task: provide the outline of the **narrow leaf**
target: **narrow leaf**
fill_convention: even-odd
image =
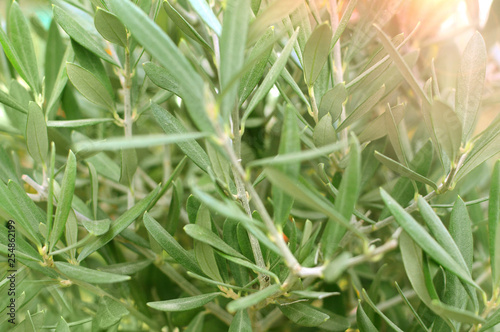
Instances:
[[[211,231],[201,226],[194,224],[190,224],[185,226],[184,225],[184,230],[188,235],[194,239],[207,244],[211,246],[215,249],[234,257],[238,257],[244,260],[247,258],[227,244],[221,239]]]
[[[250,295],[245,296],[231,302],[227,306],[227,310],[232,313],[238,311],[243,310],[251,306],[255,305],[277,293],[280,292],[280,287],[278,284],[274,284],[263,289]]]
[[[320,121],[327,113],[331,115],[332,123],[336,121],[340,116],[342,111],[342,107],[347,100],[348,95],[344,83],[339,83],[325,93],[322,98],[319,107],[319,117]]]
[[[222,29],[221,25],[217,18],[205,0],[188,0],[189,3],[194,10],[207,25],[219,36],[221,35]]]
[[[48,146],[49,142],[48,139],[47,128],[45,118],[41,109],[36,103],[30,101],[28,112],[26,132],[26,140],[27,148],[29,153],[35,161],[39,164],[45,164],[48,152]]]
[[[498,287],[500,283],[500,226],[499,228],[500,220],[500,159],[495,164],[490,184],[490,191],[488,213],[489,243],[490,261],[491,259],[492,278],[493,286]]]
[[[282,305],[278,307],[285,316],[295,323],[302,326],[311,327],[315,327],[320,325],[330,319],[330,316],[315,308],[311,306],[301,303],[294,303],[286,305]]]
[[[317,26],[306,43],[303,55],[303,66],[305,81],[309,87],[313,86],[328,58],[330,51],[330,45],[332,37],[332,30],[329,24],[326,22]]]
[[[108,110],[114,110],[114,102],[111,95],[108,92],[101,81],[89,71],[73,63],[67,63],[67,74],[69,79],[80,93],[86,98],[92,102]]]
[[[164,301],[148,302],[147,305],[156,310],[171,312],[191,310],[203,306],[212,301],[217,297],[221,295],[221,293],[217,292],[215,293],[209,293],[200,295],[177,299]]]
[[[63,262],[55,262],[56,268],[66,276],[71,279],[84,281],[90,283],[96,284],[105,283],[113,283],[125,281],[130,279],[130,276],[125,276],[99,271],[92,269]]]
[[[252,326],[249,315],[247,310],[241,310],[236,313],[236,314],[233,318],[233,319],[229,328],[229,332],[251,332],[253,331]]]
[[[438,142],[440,146],[452,162],[454,161],[458,153],[461,144],[462,130],[462,124],[457,115],[449,105],[439,100],[434,100],[431,109],[431,113],[432,125]]]

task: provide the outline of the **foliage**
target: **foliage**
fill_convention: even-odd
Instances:
[[[0,100],[5,114],[0,123],[0,216],[8,222],[0,228],[1,275],[0,330],[111,331],[123,330],[250,331],[344,331],[351,328],[363,331],[494,331],[500,318],[500,116],[485,118],[498,104],[498,65],[489,54],[495,49],[499,1],[493,1],[489,20],[483,28],[478,19],[478,1],[467,1],[470,26],[453,37],[435,34],[459,2],[392,1],[212,0],[53,0],[49,27],[15,2],[7,1],[6,25],[0,32]],[[9,296],[11,262],[16,257],[15,295]],[[12,297],[16,304],[16,325],[10,324],[7,305]],[[455,42],[466,35],[469,41],[458,50]],[[11,246],[11,229],[15,228],[15,247]],[[419,27],[413,19],[424,18]]]

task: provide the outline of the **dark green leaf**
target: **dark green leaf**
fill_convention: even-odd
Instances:
[[[97,310],[95,318],[96,322],[100,329],[107,329],[120,321],[122,317],[128,315],[129,311],[120,303],[106,296],[102,297]]]
[[[360,302],[359,301],[358,306],[356,312],[356,321],[358,325],[360,332],[376,332],[378,331],[376,327],[373,324],[365,312]]]
[[[361,296],[363,300],[365,300],[375,312],[381,316],[387,323],[391,328],[398,332],[403,332],[400,328],[393,323],[388,317],[383,314],[381,310],[377,308],[377,307],[372,301],[369,297],[365,290],[366,289],[362,289]]]
[[[252,325],[247,310],[241,310],[236,313],[236,314],[233,318],[233,319],[229,328],[229,332],[252,332]]]
[[[484,40],[479,32],[476,32],[469,41],[465,49],[463,54],[457,79],[456,96],[455,104],[457,114],[463,126],[462,137],[462,142],[466,142],[474,131],[477,120],[485,78],[487,58],[487,52]]]
[[[49,142],[48,139],[47,128],[45,118],[41,109],[36,103],[30,102],[29,106],[29,110],[27,119],[26,136],[26,142],[28,151],[34,160],[39,164],[45,164],[48,151],[48,146]]]
[[[162,311],[172,312],[179,311],[184,311],[194,309],[203,306],[208,303],[212,301],[217,297],[221,295],[221,293],[217,292],[215,293],[208,293],[206,294],[177,299],[164,301],[148,302],[147,305],[154,309]]]

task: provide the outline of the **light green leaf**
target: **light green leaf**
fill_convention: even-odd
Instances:
[[[338,292],[328,292],[308,291],[291,291],[290,293],[300,297],[302,298],[313,299],[323,299],[332,296],[340,295],[340,293]]]
[[[220,23],[215,15],[205,0],[188,0],[189,3],[194,10],[207,25],[219,36],[221,35],[222,28]]]
[[[85,19],[73,13],[69,13],[64,9],[57,6],[53,6],[53,12],[54,18],[67,34],[79,44],[102,59],[118,67],[118,63],[105,51],[105,45],[99,33],[96,31],[94,26],[90,26]]]
[[[363,131],[362,131],[358,137],[360,142],[370,141],[374,141],[387,135],[386,121],[387,121],[386,117],[390,115],[387,110],[385,112],[372,121],[370,121]],[[391,108],[392,115],[396,124],[400,123],[404,116],[404,110],[406,106],[405,104],[400,104]]]
[[[99,271],[92,269],[63,262],[59,261],[55,263],[56,268],[67,277],[71,279],[78,280],[94,284],[107,283],[113,283],[125,281],[130,279],[130,276],[125,276]]]
[[[79,153],[97,151],[114,151],[123,149],[142,148],[146,148],[156,146],[188,141],[204,137],[206,137],[206,134],[200,133],[183,133],[181,134],[177,134],[165,135],[161,134],[145,135],[136,135],[131,138],[119,137],[114,137],[106,139],[106,140],[90,142],[83,142],[75,144],[75,150]]]
[[[111,224],[111,220],[109,219],[104,219],[102,220],[83,220],[82,223],[89,233],[93,235],[98,236],[105,234],[109,229]]]
[[[62,316],[61,316],[59,321],[56,327],[55,332],[71,332],[71,331],[68,324]]]
[[[101,35],[105,39],[111,42],[123,47],[127,47],[127,32],[124,26],[121,22],[116,16],[109,12],[98,7],[94,17],[94,23],[97,30]]]
[[[231,313],[238,311],[243,310],[251,306],[255,305],[277,293],[280,292],[280,285],[276,284],[267,287],[261,290],[250,295],[245,296],[231,302],[227,306],[227,310]]]
[[[481,289],[470,276],[470,272],[455,261],[446,250],[437,243],[435,239],[431,237],[419,223],[408,213],[388,194],[381,188],[381,195],[385,203],[395,218],[398,223],[426,253],[438,263],[464,281],[480,290]]]
[[[89,119],[69,120],[47,121],[47,127],[60,128],[78,128],[88,126],[96,125],[102,123],[113,122],[114,120],[110,118],[96,118],[94,119]]]
[[[94,252],[109,242],[125,229],[149,207],[150,203],[154,200],[161,187],[157,187],[143,199],[135,204],[132,208],[128,210],[115,220],[111,225],[109,231],[101,236],[93,238],[82,250],[79,255],[78,261],[81,261]]]
[[[112,11],[122,22],[127,28],[135,39],[141,43],[144,47],[163,67],[169,71],[171,75],[179,85],[180,89],[180,95],[186,105],[191,118],[199,129],[210,132],[214,132],[211,121],[205,111],[204,92],[204,85],[203,81],[185,57],[166,33],[159,28],[141,9],[129,1],[117,0],[109,0],[109,4]]]
[[[27,260],[37,262],[42,262],[42,259],[39,253],[35,250],[31,244],[26,241],[23,237],[17,235],[16,240],[16,249],[15,253],[17,257],[22,260]],[[8,245],[9,241],[8,231],[12,231],[13,230],[17,232],[18,227],[22,227],[20,223],[13,220],[11,221],[7,221],[4,226],[0,226],[0,252],[7,256],[10,253]]]
[[[491,264],[493,286],[498,287],[500,283],[500,226],[499,228],[500,220],[500,160],[497,161],[494,166],[490,184],[490,190],[488,212],[489,245],[489,249]]]
[[[241,258],[233,256],[227,255],[221,252],[218,252],[219,255],[228,260],[235,263],[236,264],[243,266],[257,272],[259,272],[264,275],[267,275],[271,277],[277,282],[279,282],[279,277],[274,273],[264,268],[262,268],[252,263],[245,257],[246,258]]]
[[[333,123],[331,113],[326,113],[317,124],[314,128],[313,135],[314,144],[318,147],[326,146],[334,143],[337,139],[336,132],[332,124]]]
[[[487,52],[485,43],[480,33],[476,32],[469,41],[465,49],[463,54],[457,79],[456,96],[455,102],[456,112],[463,126],[462,137],[462,142],[466,142],[473,133],[476,124],[480,106],[485,78],[487,58]]]
[[[240,106],[248,98],[261,79],[264,73],[264,71],[271,55],[274,43],[274,28],[268,28],[264,35],[256,43],[249,55],[247,62],[254,64],[246,72],[242,78],[239,86]]]
[[[330,45],[332,38],[332,30],[330,26],[326,21],[316,27],[306,43],[303,55],[303,59],[304,63],[303,66],[305,81],[309,87],[313,86],[328,58],[330,51]]]
[[[137,158],[137,154],[135,149],[122,149],[121,152],[121,162],[120,183],[121,183],[128,187],[130,187],[133,182],[133,178],[137,169],[138,162]]]
[[[63,178],[54,220],[53,228],[49,232],[49,247],[51,252],[57,243],[65,228],[66,224],[71,208],[75,188],[77,161],[76,163],[76,158],[72,151],[70,150],[68,155],[67,162]]]
[[[346,88],[344,83],[339,83],[325,93],[321,100],[319,107],[319,119],[321,120],[328,112],[331,116],[332,121],[331,124],[339,118],[341,114],[343,105],[346,101],[348,96]]]
[[[194,241],[194,250],[196,259],[202,271],[208,276],[212,279],[218,281],[222,282],[223,280],[219,270],[215,256],[215,253],[211,246],[199,241]],[[212,223],[209,209],[203,204],[199,208],[196,219],[196,224],[209,230],[211,229]]]
[[[188,297],[171,300],[164,301],[148,302],[147,305],[156,310],[171,312],[191,310],[203,306],[212,301],[223,293],[217,292],[213,293],[210,293]]]
[[[207,42],[196,30],[168,1],[163,1],[163,7],[167,13],[167,14],[176,26],[189,37],[196,41],[200,42],[202,46],[209,50],[213,52],[212,48]]]
[[[371,308],[385,320],[389,326],[397,332],[403,332],[400,328],[393,323],[388,317],[384,315],[380,309],[375,305],[369,297],[365,290],[366,289],[362,289],[361,296],[361,298],[369,304]]]
[[[15,1],[11,4],[8,23],[8,31],[12,44],[18,56],[22,66],[26,71],[27,82],[36,94],[41,93],[39,77],[38,66],[30,30],[29,25],[20,8],[18,3]]]
[[[0,103],[1,103],[18,111],[22,113],[27,114],[28,110],[14,98],[8,94],[1,90],[0,91]],[[2,31],[1,28],[0,31]]]
[[[275,0],[267,7],[263,10],[261,10],[259,14],[256,18],[252,23],[250,27],[248,38],[248,43],[252,43],[265,33],[263,32],[271,25],[277,22],[279,22],[286,17],[296,9],[303,3],[303,0]]]
[[[500,324],[500,309],[499,309],[491,315],[487,320],[482,327],[481,326],[480,332],[485,332],[494,327]]]
[[[438,142],[441,148],[452,162],[454,161],[460,148],[462,133],[462,124],[457,115],[449,105],[439,100],[434,100],[431,109],[431,113],[432,125]]]
[[[375,93],[367,98],[351,112],[345,120],[340,125],[337,129],[337,131],[343,130],[345,128],[349,126],[362,117],[375,107],[380,100],[384,96],[385,90],[385,85],[382,85]]]
[[[248,117],[258,104],[267,94],[275,83],[278,78],[285,67],[292,50],[298,34],[298,28],[290,38],[285,47],[281,53],[277,61],[275,61],[268,73],[261,84],[257,89],[255,93],[245,111],[242,117],[242,127]]]
[[[405,166],[382,154],[375,150],[375,157],[385,166],[395,172],[407,178],[426,184],[430,186],[436,190],[437,186],[433,181],[425,177]]]
[[[188,270],[194,272],[198,274],[203,274],[198,266],[198,265],[191,255],[175,240],[173,236],[169,233],[152,217],[146,212],[144,215],[144,224],[146,228],[151,235],[170,256],[178,263]]]
[[[46,109],[48,113],[47,118],[52,120],[54,114],[57,110],[58,103],[62,93],[67,84],[68,79],[67,72],[67,68],[66,63],[74,61],[74,52],[72,46],[68,45],[62,59],[58,64],[59,66],[56,74],[54,85],[51,91],[50,98],[47,98],[47,105]]]
[[[30,85],[31,81],[27,70],[22,62],[21,58],[18,54],[13,44],[7,35],[1,27],[0,30],[0,42],[2,46],[2,49],[17,73]],[[0,95],[0,99],[3,93],[3,91]]]
[[[30,102],[29,104],[27,121],[26,134],[26,142],[28,151],[37,164],[45,164],[48,152],[48,139],[47,128],[45,118],[41,109],[36,103]]]
[[[243,66],[244,60],[244,54],[249,21],[250,19],[250,0],[227,0],[226,4],[222,29],[222,34],[220,42],[220,82],[222,94],[221,107],[222,118],[225,123],[229,123],[229,118],[234,108],[234,105],[237,99],[238,87],[238,83],[229,85],[233,77],[238,74]],[[204,0],[199,0],[205,2]]]
[[[115,106],[112,97],[101,81],[89,71],[73,63],[67,63],[67,74],[69,79],[80,93],[86,98],[92,102],[108,110],[114,110]]]
[[[148,76],[154,84],[161,88],[171,92],[179,96],[183,95],[179,86],[175,80],[171,75],[169,71],[168,71],[162,67],[155,64],[151,62],[147,62],[143,64],[143,66],[145,71]]]
[[[252,326],[249,315],[247,310],[239,310],[233,318],[228,332],[252,332]]]
[[[450,306],[443,303],[438,300],[433,300],[432,303],[435,309],[439,314],[448,318],[452,320],[464,323],[471,324],[481,324],[485,322],[485,320],[479,316],[471,312],[461,309]]]
[[[291,303],[293,304],[281,305],[278,307],[285,316],[295,323],[302,326],[313,327],[318,326],[330,319],[330,316],[315,308],[311,306],[301,303]]]
[[[111,273],[123,275],[132,275],[142,270],[150,265],[154,261],[150,260],[144,260],[140,261],[137,261],[121,263],[99,267],[98,270]]]
[[[50,100],[56,82],[58,78],[59,69],[63,63],[63,59],[66,51],[66,47],[59,31],[59,28],[55,20],[52,20],[49,28],[46,47],[45,56],[44,78],[45,98],[46,100]]]
[[[284,110],[284,118],[279,148],[278,155],[283,155],[300,152],[300,135],[295,112],[291,106],[289,104]],[[293,198],[289,196],[286,192],[275,186],[273,186],[272,191],[274,207],[274,222],[283,226],[288,219],[293,203]],[[289,162],[278,166],[277,169],[290,178],[297,178],[300,171],[300,163],[297,161],[293,162]]]
[[[356,204],[359,195],[361,179],[361,154],[358,140],[352,134],[349,152],[349,163],[343,175],[335,202],[335,210],[346,220],[350,220]],[[327,260],[331,258],[333,254],[336,250],[343,236],[345,235],[346,229],[342,224],[333,220],[329,220],[322,235],[323,251],[324,256]]]
[[[99,305],[96,313],[95,320],[100,329],[107,329],[120,321],[122,317],[128,315],[129,311],[120,303],[104,295],[99,303]]]

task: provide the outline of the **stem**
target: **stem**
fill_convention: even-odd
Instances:
[[[245,190],[245,186],[242,180],[237,174],[237,170],[233,164],[232,169],[236,185],[238,198],[241,202],[249,218],[252,218],[252,212],[249,203],[249,199]],[[233,143],[234,151],[239,161],[241,157],[241,143],[239,111],[237,108],[233,112]],[[262,253],[259,242],[249,231],[248,234],[252,250],[257,266],[265,269],[266,265]],[[259,272],[258,275],[260,285],[260,289],[266,288],[269,284],[269,277],[264,275]]]
[[[314,88],[311,86],[308,90],[309,95],[311,100],[312,113],[311,115],[316,123],[320,122],[319,121],[319,112],[317,104],[316,99],[314,92]]]
[[[133,133],[132,134],[132,130],[134,119],[132,110],[131,97],[132,75],[130,60],[130,52],[129,48],[130,40],[129,36],[127,36],[127,47],[125,47],[125,59],[124,70],[120,74],[120,80],[124,96],[124,116],[123,120],[124,134],[125,138],[131,138]],[[133,196],[134,186],[133,176],[132,180],[129,185],[129,189],[127,192],[127,208],[129,209],[133,207],[135,203],[134,194]]]

